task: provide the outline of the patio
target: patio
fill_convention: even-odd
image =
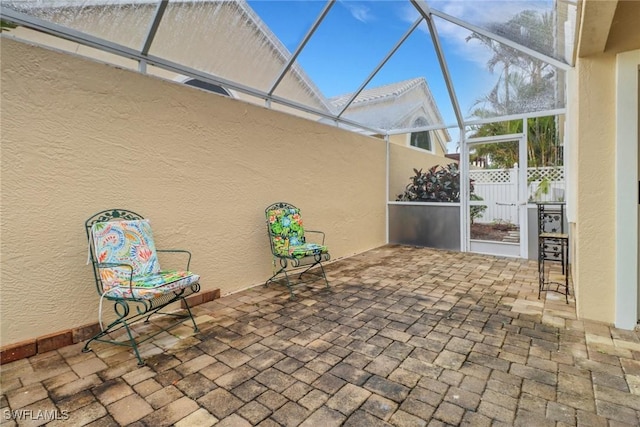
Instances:
[[[422,248],[388,245],[331,263],[327,269],[331,291],[320,286],[296,289],[298,298],[291,302],[284,286],[255,287],[194,308],[201,331],[193,336],[191,328],[180,327],[158,337],[143,347],[148,366],[138,367],[132,353],[116,346],[94,345],[95,352],[81,354],[82,343],[3,365],[1,375],[3,425],[15,425],[8,411],[22,410],[23,417],[34,418],[38,411],[49,411],[38,420],[21,420],[19,425],[42,425],[50,414],[63,418],[48,425],[95,425],[260,426],[493,425],[640,425],[640,334],[576,318],[574,299],[565,305],[563,297],[551,293],[538,301],[536,262]]]

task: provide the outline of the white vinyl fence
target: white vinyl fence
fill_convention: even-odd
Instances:
[[[487,208],[480,218],[474,220],[479,223],[506,222],[518,224],[517,202],[524,199],[531,201],[563,201],[565,196],[565,183],[564,166],[553,167],[527,168],[528,193],[526,197],[518,197],[517,175],[518,168],[506,169],[484,169],[470,170],[469,175],[473,181],[474,193],[487,202]],[[545,187],[545,183],[548,188],[548,192],[540,191]]]

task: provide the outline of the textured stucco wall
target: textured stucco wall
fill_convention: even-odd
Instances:
[[[603,54],[578,59],[576,66],[577,96],[569,109],[577,116],[575,133],[576,139],[572,150],[577,156],[575,176],[577,180],[576,205],[577,219],[574,229],[574,281],[576,287],[578,317],[613,323],[615,314],[615,172],[615,56]]]
[[[169,2],[150,48],[150,55],[156,56],[256,88],[266,92],[283,67],[285,61],[276,44],[268,41],[257,22],[250,18],[251,8],[232,2]],[[45,19],[124,46],[137,49],[144,44],[147,29],[156,11],[156,4],[137,3],[126,8],[111,4],[81,9],[83,13],[78,13],[72,8],[51,8]],[[51,45],[137,69],[137,62],[127,60],[37,33],[27,29],[19,28],[9,34]],[[321,102],[310,94],[308,88],[288,72],[274,93],[316,108],[323,108]],[[215,55],[201,54],[214,51]]]
[[[1,340],[4,345],[97,321],[98,300],[90,267],[86,265],[87,248],[83,226],[85,218],[105,208],[126,207],[151,218],[158,248],[189,248],[193,254],[192,269],[202,276],[203,289],[221,288],[223,294],[264,281],[272,270],[262,210],[274,201],[288,201],[300,207],[309,228],[324,230],[334,259],[351,255],[385,243],[385,142],[285,114],[67,55],[4,39],[1,45],[2,102],[0,107],[2,133],[0,279]]]
[[[196,42],[192,42],[192,47],[195,52],[214,51],[223,47],[228,50],[230,40],[243,40],[242,50],[232,45],[234,62],[215,62],[225,69],[213,69],[212,73],[224,77],[232,76],[239,82],[255,88],[266,90],[280,71],[283,65],[282,59],[269,49],[264,50],[258,59],[253,53],[262,46],[263,42],[258,32],[244,33],[248,29],[234,24],[232,20],[228,19],[218,22],[226,25],[215,25],[215,35],[207,36],[207,40],[216,42],[219,46],[201,45],[204,39],[200,38]],[[123,68],[137,71],[139,66],[137,61],[66,40],[24,27],[19,27],[3,33],[5,37],[12,38],[84,56]],[[76,22],[77,29],[109,39],[115,37],[113,41],[132,46],[137,46],[134,41],[134,35],[123,30],[139,27],[134,19],[137,14],[124,14],[118,18],[118,28],[113,27],[111,19],[95,19],[89,14],[84,17],[90,20],[83,22]],[[323,108],[302,83],[290,73],[286,73],[275,94],[322,110]],[[183,81],[185,76],[148,64],[146,73],[173,81]],[[180,52],[182,63],[188,66],[193,66],[191,59],[197,56],[200,61],[209,57],[200,55],[193,55],[192,51],[186,52],[178,45],[183,41],[175,41],[168,45]],[[314,120],[318,117],[274,102],[271,108]],[[259,105],[264,107],[264,100],[244,93],[231,90],[233,97]],[[211,71],[213,65],[200,62],[200,69]],[[164,53],[165,58],[174,58],[175,54],[170,50]],[[255,60],[260,64],[261,73],[255,73]],[[165,43],[161,40],[156,39],[156,43]],[[238,56],[236,52],[242,52],[243,56]],[[243,34],[234,34],[239,30]],[[150,5],[139,5],[144,8]],[[169,35],[165,34],[165,41]]]
[[[431,134],[432,142],[432,146],[434,150],[432,154],[443,157],[445,156],[446,152],[436,138],[438,137],[443,138],[443,130],[436,131],[432,131]],[[399,134],[395,135],[391,135],[389,138],[390,142],[397,145],[406,147],[410,147],[410,134]],[[451,162],[451,160],[447,160],[447,162]],[[414,147],[414,149],[421,150],[419,149]]]

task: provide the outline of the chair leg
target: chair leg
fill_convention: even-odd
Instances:
[[[287,269],[283,267],[279,270],[283,273],[284,273],[284,279],[286,282],[285,284],[289,290],[289,298],[292,299],[296,299],[296,297],[294,293],[293,292],[293,284],[292,284],[290,279],[289,278],[289,274],[287,273]]]
[[[314,262],[298,274],[298,280],[302,280],[303,275],[307,273],[324,279],[327,289],[330,288],[326,274],[323,266],[321,260],[316,256],[315,262]],[[291,299],[296,299],[293,289],[294,284],[292,283],[287,270],[287,265],[289,264],[282,265],[282,259],[281,261],[281,268],[276,272],[268,279],[265,282],[264,286],[267,287],[270,282],[276,282],[275,278],[279,275],[284,274],[285,284],[289,290]],[[309,271],[316,266],[319,266],[320,269],[320,273],[313,272]]]
[[[103,340],[101,339],[109,334],[118,330],[123,327],[127,327],[126,320],[129,313],[129,305],[124,301],[114,301],[114,310],[117,316],[117,319],[111,323],[105,328],[100,332],[88,340],[83,348],[82,352],[85,353],[91,351],[90,344],[94,341],[111,342],[111,340]]]
[[[570,273],[569,268],[569,242],[568,237],[565,243],[566,243],[566,245],[563,251],[564,258],[563,261],[563,268],[565,272],[565,276],[566,296],[566,301],[567,305],[569,303],[568,299],[569,293],[570,295],[569,286],[569,277]]]
[[[88,340],[82,350],[83,353],[88,353],[86,352],[92,351],[90,347],[91,342],[98,340],[104,336],[105,336],[110,332],[109,329],[105,329],[105,331],[103,331],[97,334]]]
[[[179,301],[183,301],[187,309],[188,314],[182,314],[162,312],[161,310],[165,307],[162,306],[152,309],[145,319],[144,318],[144,323],[149,323],[150,317],[157,314],[162,315],[185,319],[190,318],[194,324],[194,330],[198,333],[198,329],[188,304],[184,297],[179,297]],[[173,325],[162,329],[165,330],[171,329]]]
[[[569,285],[569,273],[570,275],[568,260],[568,239],[562,238],[551,240],[546,244],[540,237],[538,249],[538,263],[539,283],[538,300],[541,296],[541,293],[550,291],[563,294],[565,295],[565,303],[569,303],[568,298],[570,294]],[[564,283],[557,280],[552,280],[551,271],[547,276],[547,269],[545,265],[547,260],[553,262],[560,261],[562,274],[564,278]],[[551,248],[549,253],[544,253],[547,247]],[[555,258],[547,258],[547,256],[555,256]]]
[[[544,248],[543,244],[539,242],[538,249],[538,271],[539,279],[538,300],[539,298],[540,300],[542,289],[543,291],[545,278],[544,277],[544,258],[543,254]]]
[[[294,299],[296,298],[294,293],[293,292],[293,286],[290,281],[289,276],[286,270],[286,269],[283,268],[282,271],[284,274],[286,282],[286,285],[290,293],[290,299]]]
[[[330,288],[329,285],[328,280],[321,261],[317,259],[314,263],[307,268],[301,273],[300,274],[298,278],[302,280],[302,275],[308,272],[309,272],[309,270],[317,265],[319,266],[321,272],[319,274],[317,273],[310,273],[318,276],[323,278],[326,284],[326,288]]]
[[[83,354],[92,351],[90,347],[91,342],[96,341],[109,343],[117,345],[130,346],[133,350],[135,355],[138,360],[138,366],[144,366],[145,362],[141,357],[139,352],[137,343],[133,335],[126,318],[120,318],[107,326],[107,328],[88,340],[82,350]],[[124,344],[118,341],[102,339],[104,337],[124,327],[130,344]]]
[[[322,274],[323,279],[324,278],[327,290],[328,289],[330,289],[327,277],[325,271],[321,262],[317,263],[319,264]]]
[[[194,326],[194,332],[199,332],[199,329],[196,323],[192,313],[189,306],[188,302],[183,296],[181,299],[184,303],[188,313],[189,317],[191,320]]]
[[[90,344],[95,341],[128,347],[131,347],[138,361],[139,366],[145,365],[145,361],[142,358],[139,351],[139,345],[154,337],[160,333],[169,330],[183,322],[187,317],[191,319],[194,327],[194,332],[200,332],[187,300],[181,295],[175,295],[156,307],[149,305],[145,305],[145,309],[142,310],[137,306],[138,313],[130,316],[129,304],[123,300],[118,300],[114,302],[114,308],[118,318],[110,324],[102,331],[87,341],[81,352],[87,352],[91,351]],[[180,319],[137,341],[134,336],[130,325],[142,321],[148,323],[150,316],[159,313],[178,318]],[[188,314],[161,313],[161,310],[170,304],[179,301],[184,301]],[[123,341],[119,341],[107,336],[123,328],[126,330],[127,339]]]
[[[274,280],[279,274],[284,272],[286,275],[286,272],[285,267],[282,267],[268,279],[265,282],[264,286],[267,287],[268,287],[269,282],[275,282],[275,280]]]
[[[315,266],[319,264],[321,265],[320,261],[316,260],[316,261],[299,274],[298,278],[302,280],[302,276]],[[310,274],[314,274],[316,273],[312,273]]]
[[[283,274],[284,274],[285,284],[286,286],[289,290],[291,299],[295,299],[295,296],[293,292],[293,285],[292,285],[287,272],[286,267],[281,267],[279,270],[268,279],[265,282],[264,287],[268,287],[269,283],[272,282],[276,282],[278,281],[274,280],[278,275]]]
[[[138,348],[138,345],[133,336],[130,329],[129,325],[125,322],[124,325],[132,347],[135,355],[138,360],[138,366],[143,366],[147,363],[141,358]]]

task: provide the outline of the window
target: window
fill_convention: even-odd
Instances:
[[[190,79],[186,81],[185,80],[184,84],[202,89],[222,95],[227,96],[231,96],[229,92],[224,88],[222,86],[210,83],[196,79]]]
[[[421,132],[417,132],[411,133],[410,145],[416,147],[420,148],[425,150],[432,151],[432,146],[430,136],[430,131],[423,131]]]
[[[422,131],[420,132],[412,132],[410,135],[410,145],[416,147],[420,148],[425,150],[432,151],[432,146],[430,134],[430,131]],[[413,126],[417,128],[421,127],[428,126],[428,122],[424,118],[420,117],[414,121]]]

